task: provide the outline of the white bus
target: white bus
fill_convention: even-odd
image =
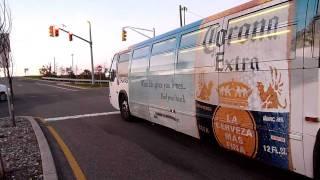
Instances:
[[[205,139],[216,141],[219,146],[257,160],[311,177],[319,179],[320,175],[320,70],[319,52],[320,38],[320,14],[319,0],[254,0],[244,4],[132,46],[114,56],[111,68],[110,101],[114,107],[120,109],[123,119],[128,120],[133,116],[139,117],[200,139]]]

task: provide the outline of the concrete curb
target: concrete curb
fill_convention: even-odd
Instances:
[[[58,178],[54,162],[48,143],[40,127],[33,117],[27,117],[23,117],[29,120],[34,130],[38,143],[40,151],[42,163],[42,167],[44,180],[58,180]]]
[[[90,88],[80,87],[67,84],[63,83],[59,83],[56,85],[66,86],[64,87],[69,87],[77,89],[85,90],[92,89]]]

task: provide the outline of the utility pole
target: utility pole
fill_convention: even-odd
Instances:
[[[95,84],[94,71],[93,55],[92,42],[91,26],[91,22],[90,21],[86,21],[89,23],[89,29],[90,43],[89,41],[90,46],[91,58],[91,62],[92,76],[92,85],[93,85]]]
[[[179,5],[179,9],[180,21],[180,27],[182,27],[182,7],[183,6]]]
[[[186,7],[183,7],[183,11],[184,23],[184,27],[186,24],[186,16],[185,16],[187,9]]]
[[[187,7],[183,6],[182,8],[182,5],[179,5],[179,9],[180,19],[180,27],[185,26],[186,22],[186,21],[185,18],[186,20],[185,14],[187,10]],[[183,10],[183,14],[182,12]],[[183,15],[183,19],[182,17]]]

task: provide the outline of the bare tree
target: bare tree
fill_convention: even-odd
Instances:
[[[49,76],[49,78],[52,74],[52,71],[51,64],[47,65],[43,65],[39,70],[40,75],[45,76]]]
[[[15,118],[13,101],[14,97],[12,82],[12,78],[13,66],[11,53],[10,44],[10,34],[12,27],[12,21],[10,8],[7,5],[6,0],[1,0],[0,3],[0,54],[1,58],[2,66],[4,69],[4,73],[8,80],[9,85],[10,89],[10,95],[8,99],[9,103],[9,108],[11,119],[14,127],[15,126],[16,126]]]

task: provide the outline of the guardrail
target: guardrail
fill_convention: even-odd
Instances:
[[[57,81],[72,82],[90,82],[93,80],[89,79],[79,79],[63,78],[59,78],[47,77],[43,77],[40,79],[47,80]],[[110,81],[108,80],[95,80],[96,83],[107,83]]]

